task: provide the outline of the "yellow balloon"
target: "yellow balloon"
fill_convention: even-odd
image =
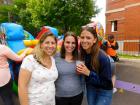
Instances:
[[[34,48],[30,48],[27,52],[26,55],[28,55],[32,53],[33,49]],[[16,54],[21,55],[24,51],[25,49],[23,49],[21,50]]]
[[[38,40],[23,40],[24,44],[26,47],[35,46],[38,42]]]
[[[32,46],[32,44],[31,40],[23,40],[25,46],[30,47],[28,46]]]
[[[38,40],[32,40],[32,45],[35,46],[38,42]]]

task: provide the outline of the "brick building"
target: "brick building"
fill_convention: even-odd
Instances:
[[[118,42],[119,44],[119,48],[118,52],[124,53],[127,54],[137,55],[140,54],[140,0],[106,0],[106,35],[110,34],[114,34],[115,38]]]

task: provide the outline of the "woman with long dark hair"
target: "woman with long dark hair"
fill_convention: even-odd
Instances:
[[[56,65],[58,70],[58,74],[59,74],[58,78],[55,84],[56,84],[56,105],[81,105],[83,97],[83,91],[81,77],[76,71],[76,63],[78,59],[78,43],[77,36],[72,32],[67,32],[64,36],[64,38],[61,49],[60,54],[57,54],[55,59],[56,61]]]
[[[94,27],[85,26],[82,30],[80,37],[80,45],[81,43],[80,49],[81,57],[85,62],[85,64],[78,65],[77,67],[77,71],[82,74],[86,76],[86,80],[87,97],[88,105],[109,105],[111,104],[112,96],[112,87],[113,89],[111,78],[111,66],[110,61],[107,55],[101,50],[100,49],[98,43],[98,37],[95,29],[94,28]]]

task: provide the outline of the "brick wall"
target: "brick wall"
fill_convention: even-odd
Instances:
[[[107,4],[106,9],[107,11],[110,10],[123,7],[125,6],[125,0],[106,0],[106,6]]]
[[[107,8],[106,13],[106,34],[114,34],[115,37],[118,42],[121,42],[121,50],[122,48],[124,52],[134,52],[140,54],[140,22],[140,0],[107,0],[107,5],[106,3]],[[112,20],[117,20],[118,22],[118,31],[114,32],[111,32],[111,21],[114,21]],[[123,45],[122,43],[123,41]]]

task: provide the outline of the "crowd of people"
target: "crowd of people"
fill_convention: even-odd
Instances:
[[[19,100],[21,105],[82,105],[83,96],[86,96],[87,98],[88,105],[111,105],[112,97],[113,93],[113,89],[115,82],[114,78],[115,74],[115,65],[112,65],[110,57],[115,58],[108,54],[110,48],[105,50],[103,46],[101,49],[98,43],[98,36],[95,28],[90,26],[86,26],[80,30],[82,31],[79,36],[80,41],[79,45],[77,35],[73,32],[65,32],[60,52],[57,52],[57,39],[51,31],[44,33],[39,40],[38,44],[36,45],[31,54],[25,57],[28,49],[24,51],[24,53],[19,56],[12,52],[9,48],[5,46],[0,44],[0,51],[1,49],[0,56],[0,95],[5,103],[5,105],[15,105],[12,101],[11,94],[11,80],[10,71],[8,65],[8,59],[13,59],[11,60],[19,61],[23,60],[20,69],[18,83],[18,92]],[[113,45],[111,45],[111,48],[114,48]],[[107,43],[109,44],[109,40]]]

